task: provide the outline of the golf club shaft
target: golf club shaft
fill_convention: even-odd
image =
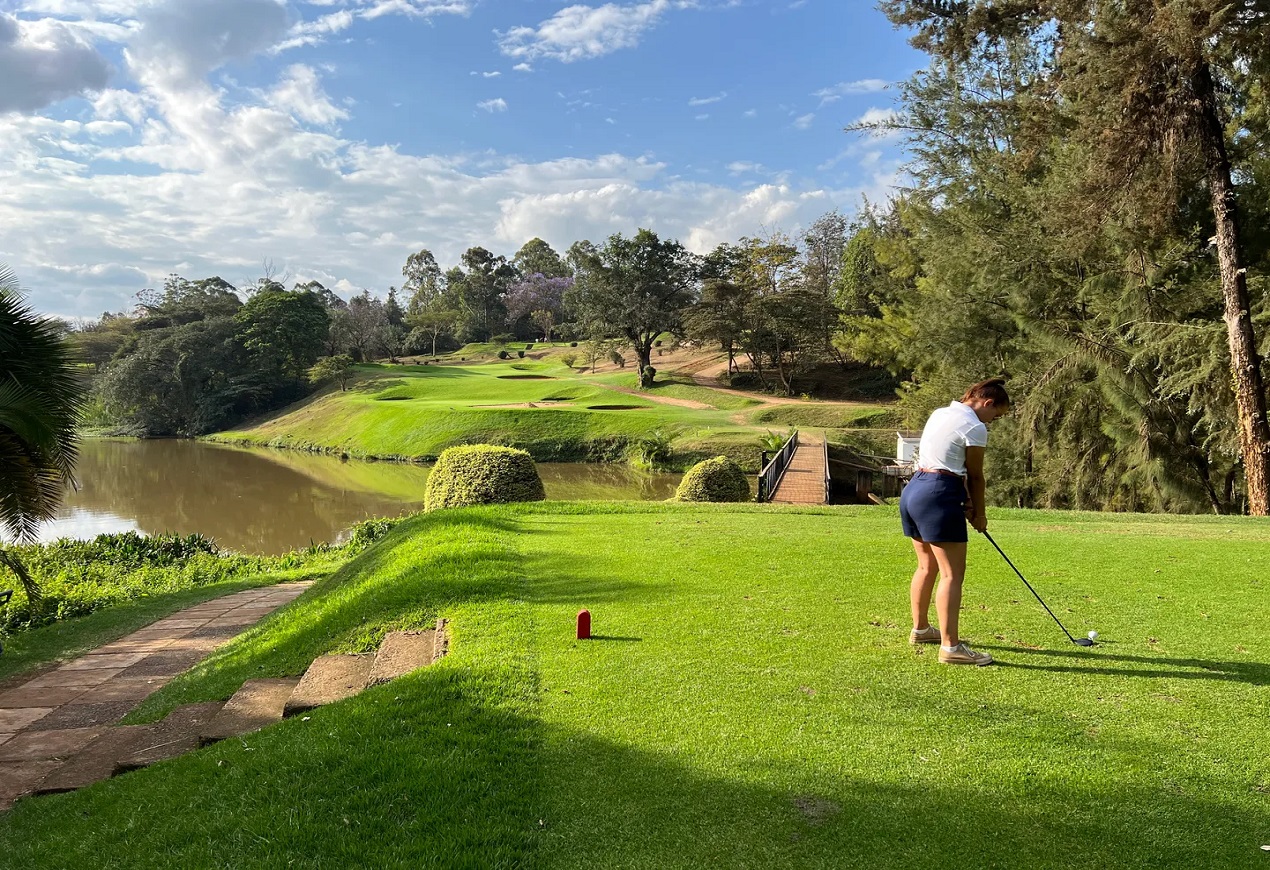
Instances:
[[[1023,575],[999,546],[987,531],[983,531],[984,536],[989,541],[1041,604],[1072,643],[1077,643],[1074,638]]]

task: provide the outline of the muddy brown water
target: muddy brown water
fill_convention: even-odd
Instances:
[[[42,541],[64,537],[87,539],[100,533],[134,530],[148,534],[171,531],[182,534],[199,533],[214,539],[223,547],[247,554],[274,554],[320,542],[338,542],[352,524],[371,517],[397,516],[420,509],[430,467],[401,463],[356,461],[286,450],[250,449],[179,440],[127,441],[87,439],[82,443],[77,471],[78,491],[68,493],[57,518],[41,528]],[[663,500],[673,495],[680,474],[644,474],[620,465],[539,463],[538,468],[550,500]]]

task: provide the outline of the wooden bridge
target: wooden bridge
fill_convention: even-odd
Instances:
[[[785,504],[821,505],[829,503],[830,478],[829,474],[827,440],[795,432],[770,461],[766,461],[766,452],[759,478],[758,501]]]

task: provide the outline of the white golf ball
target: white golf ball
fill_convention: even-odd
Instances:
[[[1088,634],[1089,639],[1092,640],[1096,639],[1098,635],[1098,632],[1094,630],[1090,630]]]

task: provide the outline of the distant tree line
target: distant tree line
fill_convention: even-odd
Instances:
[[[346,300],[314,280],[287,286],[270,276],[239,289],[218,277],[193,280],[171,274],[161,289],[142,291],[132,312],[109,314],[77,328],[72,336],[81,358],[96,368],[92,421],[149,436],[205,434],[279,408],[308,394],[314,382],[347,384],[353,363],[448,352],[468,344],[566,340],[583,342],[582,355],[626,361],[618,347],[628,348],[642,385],[654,382],[654,344],[662,333],[717,346],[749,360],[754,377],[765,386],[791,393],[812,363],[841,358],[830,340],[837,327],[836,282],[849,228],[843,216],[833,212],[818,220],[797,242],[779,234],[722,245],[703,257],[689,253],[677,240],[664,240],[649,230],[571,245],[563,257],[542,239],[531,239],[510,260],[479,246],[466,250],[456,265],[444,271],[426,248],[407,257],[401,287],[391,287],[382,301],[365,290]]]

